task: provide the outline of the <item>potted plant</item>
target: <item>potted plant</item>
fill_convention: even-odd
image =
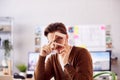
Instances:
[[[11,45],[9,40],[7,39],[5,40],[4,40],[2,45],[4,50],[4,59],[2,60],[3,72],[5,74],[11,74],[11,71],[10,73],[11,70],[10,71],[11,66],[10,67],[11,62],[10,57],[10,52],[12,49],[12,45]],[[9,71],[6,72],[6,69],[9,69]],[[8,67],[9,67],[10,68],[8,68]]]
[[[4,53],[5,59],[8,59],[10,56],[10,52],[12,49],[12,45],[11,45],[9,40],[7,39],[3,41],[3,47],[5,52]]]
[[[12,49],[12,45],[11,45],[9,40],[7,39],[5,40],[4,40],[2,45],[4,50],[4,58],[2,62],[3,67],[8,67],[8,63],[7,65],[8,60],[10,57],[10,52]]]
[[[26,73],[27,67],[25,64],[21,63],[21,64],[16,65],[17,69],[20,71],[19,75],[26,77]]]

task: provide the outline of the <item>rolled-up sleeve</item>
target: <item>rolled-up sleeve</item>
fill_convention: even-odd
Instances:
[[[38,60],[38,62],[34,72],[34,79],[37,80],[51,80],[49,79],[53,76],[53,72],[52,69],[53,71],[52,66],[50,62],[50,59],[47,59],[46,63],[45,61],[46,57],[40,56]]]

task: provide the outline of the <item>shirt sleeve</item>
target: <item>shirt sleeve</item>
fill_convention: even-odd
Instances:
[[[37,80],[50,80],[53,75],[52,66],[50,62],[50,59],[47,59],[46,63],[45,61],[46,57],[40,56],[38,60],[38,62],[34,72],[34,79]]]
[[[86,49],[83,49],[81,50],[77,53],[81,53],[76,57],[73,58],[76,58],[76,65],[75,63],[74,68],[72,65],[68,64],[64,66],[64,69],[67,74],[68,76],[69,74],[70,79],[73,80],[93,80],[93,74],[92,61],[91,57],[89,53]]]

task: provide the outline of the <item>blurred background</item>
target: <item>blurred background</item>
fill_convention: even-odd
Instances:
[[[120,78],[120,59],[119,61],[120,55],[120,36],[119,32],[120,28],[120,0],[0,0],[0,17],[8,17],[11,19],[10,23],[11,27],[8,31],[10,30],[10,35],[6,34],[10,41],[11,41],[12,45],[13,48],[11,53],[13,61],[12,62],[13,64],[12,69],[12,73],[19,72],[19,71],[16,66],[19,63],[23,63],[28,66],[29,58],[29,53],[37,53],[39,52],[38,47],[39,49],[44,42],[43,40],[47,41],[46,40],[42,34],[44,29],[49,23],[58,22],[62,22],[66,25],[68,30],[72,30],[74,29],[74,31],[78,34],[77,36],[73,34],[73,38],[69,38],[75,40],[73,39],[79,40],[81,36],[80,32],[82,28],[83,33],[85,33],[86,36],[87,35],[91,32],[84,31],[88,29],[92,29],[94,32],[98,30],[98,33],[102,33],[99,38],[99,34],[95,35],[92,36],[95,37],[100,39],[97,39],[94,41],[101,40],[101,42],[99,41],[95,43],[91,44],[89,43],[83,44],[81,42],[77,42],[81,44],[82,47],[88,48],[86,44],[95,46],[97,43],[98,47],[101,43],[103,47],[98,48],[97,51],[104,51],[108,50],[112,51],[111,65],[111,70],[114,71]],[[1,31],[1,39],[6,39],[6,37]],[[104,28],[106,29],[102,32],[101,32],[97,29],[100,28]],[[71,40],[71,44],[74,45],[78,43],[73,41],[73,44]],[[80,29],[80,30],[76,31],[75,27]],[[88,28],[83,29],[83,27],[87,27]],[[86,38],[84,37],[84,39],[89,39],[91,38]],[[71,32],[69,31],[68,32],[71,34]],[[0,29],[2,28],[0,25]],[[85,34],[82,34],[83,37],[84,35]],[[96,30],[95,25],[97,28]],[[89,42],[93,43],[90,41],[89,41]],[[94,49],[91,50],[94,51]],[[107,41],[105,40],[108,39]],[[76,45],[79,46],[80,46],[80,45]]]

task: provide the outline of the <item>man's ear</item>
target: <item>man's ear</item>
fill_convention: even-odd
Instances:
[[[67,33],[66,36],[67,40],[69,37]]]
[[[65,43],[68,44],[68,39],[69,37],[67,33],[66,36]]]

